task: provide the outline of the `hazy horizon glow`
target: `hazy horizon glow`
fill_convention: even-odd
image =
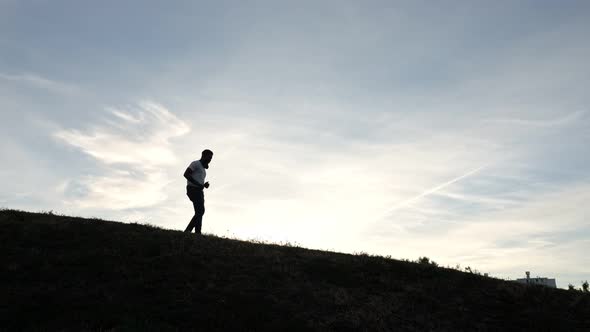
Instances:
[[[582,1],[500,3],[473,1],[434,4],[420,1],[312,1],[202,2],[180,1],[173,4],[151,1],[85,3],[62,1],[0,1],[0,85],[1,127],[0,207],[145,222],[180,230],[187,224],[193,211],[185,195],[183,171],[207,147],[216,153],[207,176],[212,186],[206,193],[205,233],[299,244],[306,247],[347,252],[361,252],[413,259],[426,255],[441,264],[469,266],[498,277],[521,278],[525,272],[557,279],[559,288],[590,278],[590,226],[586,220],[590,213],[590,165],[589,60],[590,4]]]

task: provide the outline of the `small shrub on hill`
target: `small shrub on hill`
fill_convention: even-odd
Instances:
[[[434,261],[429,259],[429,258],[425,256],[423,257],[419,257],[417,261],[418,263],[427,265],[431,265],[435,267],[436,267],[440,266]]]

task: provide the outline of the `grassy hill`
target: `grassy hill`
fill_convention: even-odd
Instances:
[[[0,296],[0,330],[28,330],[101,331],[153,330],[316,331],[590,331],[590,296],[579,292],[533,287],[443,268],[365,255],[352,255],[286,246],[253,243],[210,236],[196,238],[182,233],[143,225],[6,210],[0,212]]]

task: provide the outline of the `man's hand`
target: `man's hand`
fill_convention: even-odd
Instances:
[[[210,185],[209,182],[207,182],[204,184],[204,188],[209,188]]]

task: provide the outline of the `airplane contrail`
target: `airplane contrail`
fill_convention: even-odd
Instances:
[[[384,213],[382,218],[386,217],[387,215],[396,210],[416,201],[421,198],[436,192],[452,184],[472,175],[475,174],[487,166],[484,165],[470,171],[458,177],[446,182],[427,190],[416,196],[403,201],[395,205],[389,209]]]

